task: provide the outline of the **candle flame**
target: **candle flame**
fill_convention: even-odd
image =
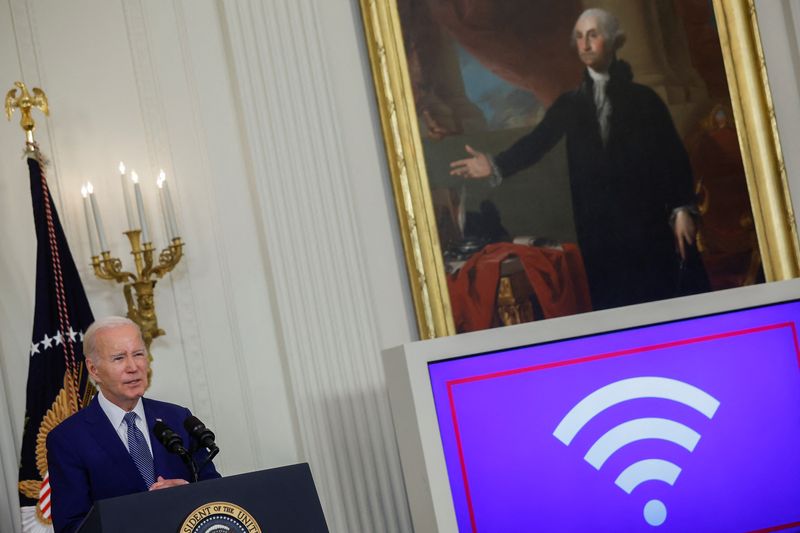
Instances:
[[[86,198],[88,195],[88,193],[86,185],[83,185],[81,188],[81,194],[83,198]]]
[[[157,179],[157,184],[158,188],[163,188],[163,184],[166,180],[165,173],[162,168]]]
[[[89,195],[93,194],[93,184],[92,186],[91,182],[87,181],[86,186],[86,188]]]
[[[121,161],[120,161],[118,169],[119,169],[120,174],[124,175],[125,173],[126,168],[123,162]]]
[[[139,182],[139,178],[137,173],[134,170],[131,171],[131,176],[130,176],[133,183],[137,183]]]

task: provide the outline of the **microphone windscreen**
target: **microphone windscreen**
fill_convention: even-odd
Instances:
[[[169,427],[161,420],[157,420],[153,427],[153,431],[157,439],[163,444],[166,437],[167,432],[171,431]]]
[[[153,432],[159,442],[172,453],[180,453],[185,451],[183,447],[183,442],[180,436],[177,434],[165,423],[162,420],[158,419],[153,426]]]
[[[189,434],[194,434],[205,429],[205,425],[196,417],[191,415],[185,419],[183,424],[185,428]]]
[[[184,427],[190,435],[198,441],[203,447],[210,448],[216,448],[214,433],[203,424],[197,417],[190,415],[184,421]]]

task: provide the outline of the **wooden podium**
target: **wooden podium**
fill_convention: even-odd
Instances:
[[[145,531],[172,533],[201,533],[208,529],[219,530],[213,525],[223,523],[227,531],[278,533],[323,533],[328,531],[324,516],[308,464],[302,463],[294,465],[205,481],[158,491],[140,493],[97,501],[79,529],[79,533],[139,533]]]

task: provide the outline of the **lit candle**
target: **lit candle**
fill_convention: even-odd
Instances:
[[[101,216],[98,205],[93,193],[93,186],[88,180],[86,186],[91,205],[100,246],[100,252],[109,251],[106,240]]]
[[[167,209],[165,203],[165,198],[163,188],[165,176],[162,170],[157,179],[156,183],[159,190],[159,196],[162,214],[163,219],[167,238],[168,241],[172,239],[172,229],[169,224],[169,218],[167,213]]]
[[[170,192],[166,180],[165,173],[162,169],[157,180],[157,186],[159,187],[161,199],[162,211],[166,221],[170,240],[178,237],[177,224],[173,205]]]
[[[131,173],[131,179],[134,185],[134,192],[141,230],[141,243],[151,243],[146,222],[144,206],[137,173],[132,170]]]
[[[86,226],[89,239],[90,250],[92,257],[98,257],[96,238],[92,230],[91,219],[92,216],[90,212],[90,200],[89,200],[87,187],[84,185],[81,189],[81,193],[84,201],[83,202]]]
[[[130,197],[128,181],[125,174],[126,169],[124,163],[120,162],[118,167],[120,172],[122,189],[123,193],[123,198],[125,209],[128,225],[128,229],[132,230],[136,228],[135,220],[133,214]]]

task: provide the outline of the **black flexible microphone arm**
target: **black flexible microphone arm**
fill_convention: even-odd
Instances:
[[[166,424],[162,420],[158,419],[153,427],[153,433],[161,444],[166,448],[168,452],[173,453],[179,456],[189,470],[192,478],[192,482],[198,482],[198,468],[188,450],[183,446],[183,442],[180,436]]]
[[[219,448],[215,446],[209,453],[205,459],[204,459],[202,464],[199,468],[199,470],[202,470],[219,452]]]

